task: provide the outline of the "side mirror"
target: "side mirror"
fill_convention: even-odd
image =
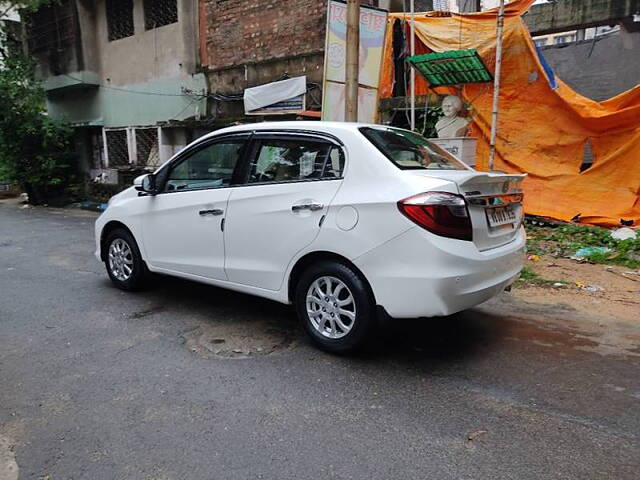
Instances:
[[[152,174],[145,174],[136,178],[133,183],[134,187],[137,191],[142,192],[153,195],[156,194],[156,187],[155,176]]]

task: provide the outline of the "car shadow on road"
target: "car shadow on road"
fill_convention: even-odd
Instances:
[[[463,361],[478,354],[501,340],[506,326],[500,317],[495,317],[473,310],[470,310],[446,317],[423,318],[413,319],[389,319],[384,321],[376,340],[359,356],[369,359],[381,358],[416,361],[423,360],[435,360],[445,362]]]
[[[412,319],[388,319],[383,322],[374,341],[354,357],[362,361],[391,360],[435,360],[445,362],[463,362],[502,341],[510,328],[505,318],[474,310],[470,310],[447,317]],[[147,298],[164,305],[171,310],[195,312],[205,318],[208,325],[215,325],[221,322],[234,323],[243,330],[243,334],[255,327],[254,335],[258,337],[265,321],[279,326],[298,345],[304,348],[313,348],[303,332],[292,307],[258,297],[172,277],[162,277],[156,279],[152,288],[142,294]]]

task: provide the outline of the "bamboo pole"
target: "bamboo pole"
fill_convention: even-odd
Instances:
[[[416,120],[415,109],[416,105],[415,84],[416,77],[414,68],[409,67],[410,69],[410,127],[413,132],[416,126]],[[410,55],[415,56],[415,4],[414,0],[410,0],[410,5]]]
[[[496,149],[496,143],[498,116],[499,104],[500,82],[503,50],[502,46],[503,40],[504,20],[505,2],[504,0],[500,0],[497,23],[496,65],[495,66],[493,99],[492,112],[492,119],[490,143],[489,166],[489,171],[493,171]]]
[[[359,0],[348,0],[347,7],[346,65],[345,74],[345,121],[350,122],[357,122],[358,118],[358,110],[359,56],[359,17],[360,9]]]

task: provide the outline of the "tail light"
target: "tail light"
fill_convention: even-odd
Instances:
[[[472,226],[466,202],[464,198],[458,195],[446,192],[426,192],[398,201],[398,209],[414,223],[436,235],[470,241],[472,240]]]

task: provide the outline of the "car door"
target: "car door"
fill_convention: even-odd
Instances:
[[[167,170],[157,174],[160,193],[148,199],[148,206],[141,219],[145,249],[151,267],[214,279],[226,280],[224,268],[224,239],[223,230],[228,200],[237,178],[239,165],[247,145],[247,135],[235,135],[207,142],[187,152],[170,165]]]
[[[341,184],[345,158],[342,146],[326,137],[310,135],[276,134],[258,133],[254,136],[244,175],[246,186],[235,188],[229,200],[225,234],[226,253],[225,268],[229,281],[271,290],[278,290],[282,283],[287,266],[296,253],[310,244],[319,233],[323,216]]]

